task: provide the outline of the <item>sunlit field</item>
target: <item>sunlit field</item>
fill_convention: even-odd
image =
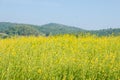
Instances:
[[[24,37],[14,38],[4,39],[0,39],[0,80],[120,80],[120,37],[113,37],[115,36],[107,37],[96,37],[94,36],[78,37],[70,35],[65,35],[63,36],[43,37]]]

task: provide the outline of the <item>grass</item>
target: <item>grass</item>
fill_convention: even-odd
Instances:
[[[3,80],[120,80],[120,37],[113,37],[115,36],[107,37],[98,37],[92,36],[80,37],[76,38],[75,36],[69,35],[65,35],[63,36],[43,37],[24,37],[5,39],[1,39],[0,42],[0,79]]]

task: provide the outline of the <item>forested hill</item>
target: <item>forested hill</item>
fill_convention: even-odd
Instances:
[[[55,23],[48,23],[50,24],[46,24],[39,27],[39,31],[44,33],[47,34],[51,35],[60,34],[73,33],[77,33],[86,31],[87,30],[83,30],[83,29],[71,26],[64,25]]]
[[[43,33],[39,32],[39,29],[38,31],[37,26],[25,24],[9,23],[10,22],[0,22],[0,33],[4,33],[10,35],[28,35],[26,36],[31,35],[39,35]]]
[[[36,25],[24,24],[11,23],[7,22],[0,22],[0,33],[5,33],[9,35],[47,35],[45,36],[53,35],[62,34],[75,33],[82,32],[80,31],[84,32],[85,30],[78,28],[70,26],[60,24],[52,23],[47,24],[39,26]]]
[[[81,33],[89,33],[94,34],[100,36],[107,36],[112,34],[115,35],[120,35],[120,28],[115,29],[109,28],[111,29],[96,30],[90,30],[90,31],[75,27],[71,26],[64,25],[55,23],[51,23],[39,26],[38,25],[22,24],[15,23],[5,22],[0,22],[0,36],[4,35],[5,36],[19,35],[26,36],[32,35],[39,36],[39,35],[46,36],[52,35],[65,34],[76,34],[74,35],[78,34],[77,35]]]
[[[113,28],[115,29],[110,28],[108,29],[95,30],[88,31],[89,33],[94,34],[98,36],[110,36],[108,35],[120,36],[120,28]]]

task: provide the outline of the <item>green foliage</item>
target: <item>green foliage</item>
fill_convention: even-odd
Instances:
[[[117,28],[115,29],[110,28],[108,29],[99,30],[89,31],[91,34],[96,34],[98,36],[109,36],[113,35],[116,36],[120,35],[120,28]]]
[[[10,37],[8,35],[4,33],[0,33],[0,38],[5,38]]]
[[[11,27],[6,30],[5,32],[10,35],[23,35],[24,36],[35,35],[35,36],[39,35],[39,31],[38,30],[28,26],[21,25],[18,25]]]
[[[48,24],[40,26],[39,30],[44,33],[48,35],[50,34],[51,35],[66,34],[71,33],[69,34],[77,33],[85,31],[85,30],[78,28],[70,26],[59,24],[53,23],[49,23],[51,24]]]
[[[15,25],[15,24],[7,22],[0,22],[0,33],[5,33],[5,29],[6,30],[11,27]]]
[[[18,35],[19,36],[27,36],[32,35],[36,36],[41,35],[43,36],[44,34],[38,30],[38,27],[33,25],[23,24],[10,23],[6,22],[0,22],[0,33],[4,33],[10,36]]]
[[[116,36],[120,35],[120,28],[115,29],[111,29],[110,27],[110,29],[96,30],[86,30],[79,28],[74,27],[60,24],[52,23],[44,25],[39,26],[35,25],[25,24],[20,24],[5,22],[0,22],[0,33],[4,33],[10,35],[10,36],[12,35],[16,35],[20,36],[18,35],[26,36],[33,35],[38,36],[36,35],[49,36],[56,35],[71,34],[76,35],[76,37],[79,36],[83,36],[89,33],[93,35],[102,36],[107,36],[112,35]]]

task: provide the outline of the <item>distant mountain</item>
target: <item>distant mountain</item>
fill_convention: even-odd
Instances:
[[[76,27],[70,26],[69,26],[61,24],[54,23],[51,23],[47,24],[40,26],[39,31],[44,33],[52,35],[61,34],[72,33],[76,33],[86,31],[84,30]]]
[[[12,25],[16,25],[15,24],[7,22],[0,22],[0,32],[3,32],[8,29],[8,28],[14,26]]]
[[[21,35],[26,36],[33,35],[38,36],[36,35],[41,35],[44,33],[40,32],[39,33],[38,26],[31,25],[27,24],[20,24],[14,23],[4,22],[0,22],[0,33],[4,33],[11,36],[12,35]]]
[[[100,36],[108,36],[112,34],[113,35],[120,35],[120,28],[115,29],[109,28],[111,29],[96,30],[86,30],[79,28],[71,26],[63,25],[64,24],[51,23],[39,26],[38,25],[22,24],[15,23],[5,22],[0,22],[0,36],[4,37],[8,36],[17,35],[27,36],[32,35],[38,36],[39,35],[45,36],[46,34],[46,36],[53,35],[66,34],[70,34],[79,35],[81,33],[85,34],[87,33],[94,34]]]
[[[55,23],[51,23],[39,26],[35,25],[25,24],[21,24],[6,22],[0,22],[0,33],[5,33],[11,35],[39,35],[40,34],[48,36],[51,35],[65,34],[82,32],[85,31],[85,30],[71,26],[64,25]]]
[[[95,30],[87,31],[92,34],[96,34],[98,36],[107,36],[112,35],[116,36],[120,35],[120,28],[116,28],[112,29],[113,28],[109,28],[107,29]]]

